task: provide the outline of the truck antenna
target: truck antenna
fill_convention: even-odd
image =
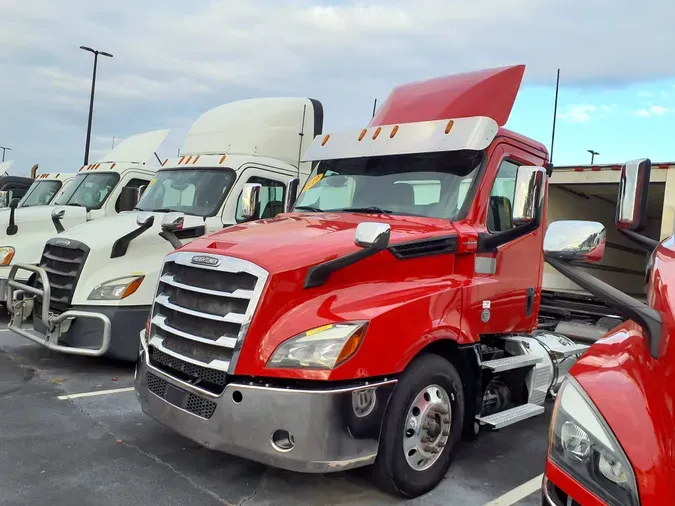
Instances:
[[[115,143],[115,136],[113,136],[112,139],[112,145],[111,149],[114,149]]]
[[[154,154],[157,160],[160,164],[161,166],[162,162],[161,160],[155,150]]]
[[[298,178],[300,178],[300,166],[302,154],[302,147],[304,135],[304,129],[306,113],[306,103],[303,108],[303,113],[302,117],[301,130],[299,133],[300,139],[298,155],[297,172],[298,170]]]
[[[376,113],[377,102],[377,98],[375,98],[374,101],[372,113],[372,117],[374,117]]]
[[[559,91],[560,73],[560,69],[558,69],[557,74],[555,92],[554,107],[552,127],[552,135],[550,151],[550,164],[553,165],[553,156],[555,133],[556,123],[558,100]]]

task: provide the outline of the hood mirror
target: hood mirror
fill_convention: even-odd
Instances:
[[[606,229],[600,222],[577,220],[563,220],[549,223],[544,240],[544,252],[548,258],[553,258],[569,262],[598,262],[603,258],[606,240]]]
[[[531,166],[519,166],[517,170],[516,174],[512,215],[513,222],[516,227],[528,224],[536,220],[541,206],[541,199],[543,195],[543,186],[545,182],[545,170],[543,167]]]
[[[243,188],[242,195],[242,201],[241,210],[242,218],[241,222],[256,220],[258,219],[260,211],[260,197],[262,185],[257,183],[246,183]]]
[[[163,231],[173,232],[179,230],[183,229],[184,221],[185,217],[183,213],[177,212],[172,212],[165,214],[162,220],[161,227]]]
[[[148,222],[154,218],[153,214],[149,212],[144,212],[144,211],[138,213],[136,220],[137,225],[142,226],[146,226]]]
[[[387,247],[390,239],[390,227],[388,224],[376,222],[361,222],[356,229],[354,239],[354,243],[361,248],[370,248],[383,249]]]
[[[20,198],[16,197],[14,198],[12,198],[9,204],[10,209],[16,209],[18,206],[21,200]]]

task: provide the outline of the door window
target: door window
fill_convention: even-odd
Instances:
[[[501,232],[513,228],[512,210],[515,192],[515,182],[517,169],[520,164],[507,160],[503,160],[500,166],[490,195],[488,212],[487,227],[490,232]]]

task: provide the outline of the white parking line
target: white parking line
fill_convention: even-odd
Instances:
[[[484,506],[510,506],[515,504],[522,499],[537,491],[541,488],[543,478],[543,474],[542,474],[521,485],[499,497],[485,504]]]
[[[104,395],[119,393],[128,392],[135,390],[132,386],[127,388],[122,388],[81,393],[58,396],[57,399],[62,400],[66,400],[85,397]]]

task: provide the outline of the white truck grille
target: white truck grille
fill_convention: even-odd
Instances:
[[[250,321],[256,308],[269,274],[258,266],[247,261],[231,257],[188,252],[176,252],[166,257],[161,273],[152,312],[149,344],[150,364],[170,375],[216,394],[223,391],[225,384],[224,378],[212,372],[232,373]]]

